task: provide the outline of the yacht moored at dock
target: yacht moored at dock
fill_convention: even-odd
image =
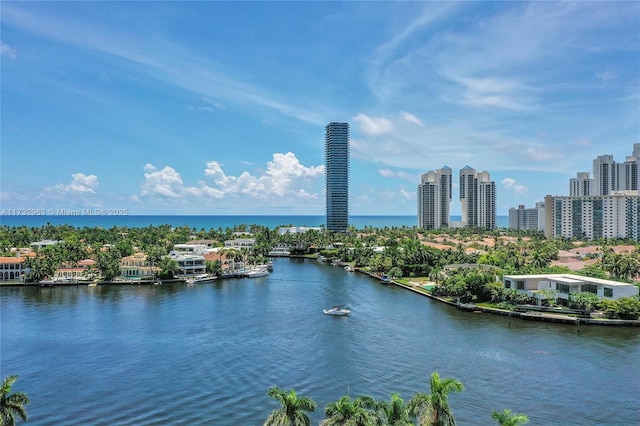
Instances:
[[[201,274],[189,278],[185,281],[189,284],[199,284],[208,283],[212,282],[217,279],[217,277],[213,275],[207,274]]]

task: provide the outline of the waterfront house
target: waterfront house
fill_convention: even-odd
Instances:
[[[224,243],[225,248],[229,249],[240,250],[244,248],[247,249],[252,249],[255,244],[255,238],[239,238],[232,240],[226,240]]]
[[[184,244],[175,244],[173,247],[173,251],[177,252],[181,254],[194,255],[203,255],[207,253],[210,249],[204,244],[197,244],[188,243]]]
[[[196,240],[191,240],[186,242],[186,244],[201,245],[205,245],[208,249],[212,249],[216,248],[219,244],[220,243],[216,240],[210,239],[200,239]]]
[[[560,302],[564,302],[568,301],[571,294],[583,292],[589,292],[595,294],[602,299],[618,299],[624,297],[638,296],[639,292],[639,288],[631,284],[608,280],[570,274],[538,274],[536,275],[505,275],[503,278],[503,287],[507,289],[515,289],[537,299],[539,304],[545,297],[541,291],[550,289],[556,292],[556,297]]]
[[[182,254],[175,252],[171,252],[169,257],[174,260],[178,263],[179,270],[177,274],[179,276],[190,276],[195,275],[207,273],[206,272],[205,258],[200,255],[192,255]]]
[[[236,262],[237,255],[230,251],[232,249],[226,249],[218,247],[209,251],[204,256],[206,262],[212,262],[219,261],[221,265],[223,275],[224,274],[230,274],[234,273],[239,269],[244,269],[244,264],[242,261]]]
[[[68,263],[68,262],[61,265],[54,274],[54,281],[75,281],[89,278],[90,271],[95,268],[96,261],[89,259],[85,259],[80,261],[75,265]]]
[[[24,282],[24,276],[22,276],[28,272],[24,267],[25,257],[0,257],[0,282],[18,282],[16,281]]]
[[[144,279],[153,278],[159,270],[158,266],[151,265],[146,254],[139,252],[129,256],[123,257],[120,262],[120,275],[126,279]]]

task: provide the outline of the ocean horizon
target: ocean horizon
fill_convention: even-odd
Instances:
[[[0,217],[0,225],[14,227],[24,226],[31,227],[41,227],[47,225],[70,225],[78,228],[89,227],[97,227],[110,228],[115,226],[119,227],[140,228],[151,226],[169,225],[173,227],[187,226],[196,229],[219,229],[233,228],[243,225],[260,225],[273,229],[283,226],[298,226],[319,227],[325,224],[325,215],[127,215],[123,216],[109,215],[58,215],[48,216],[6,215]],[[348,223],[359,229],[366,227],[373,227],[380,228],[389,227],[416,226],[417,220],[416,215],[351,215]],[[497,216],[497,228],[508,228],[508,216]],[[452,222],[461,221],[461,216],[451,215]]]

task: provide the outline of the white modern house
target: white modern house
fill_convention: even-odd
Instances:
[[[289,227],[279,227],[278,230],[278,235],[293,234],[295,234],[304,233],[308,231],[313,230],[320,232],[322,231],[322,227],[316,227],[296,226],[293,226]]]
[[[174,260],[178,263],[179,270],[178,275],[185,276],[195,275],[202,274],[206,273],[206,267],[205,258],[200,255],[194,255],[182,254],[175,252],[171,252],[169,257]]]
[[[181,254],[199,255],[203,255],[207,253],[210,249],[204,244],[193,244],[187,243],[185,244],[176,244],[173,246],[173,250]]]
[[[539,274],[537,275],[505,275],[503,278],[503,287],[507,289],[515,289],[537,299],[539,303],[544,297],[539,291],[550,289],[555,291],[557,299],[568,300],[571,294],[583,292],[589,292],[595,294],[602,299],[619,299],[623,297],[631,297],[639,294],[639,288],[631,284],[614,281],[570,274]]]
[[[228,249],[232,249],[239,250],[244,249],[242,248],[252,249],[255,244],[255,238],[239,238],[232,240],[226,240],[224,243],[224,247]]]

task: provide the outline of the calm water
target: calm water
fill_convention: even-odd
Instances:
[[[325,223],[325,216],[297,216],[285,215],[281,216],[257,215],[239,216],[235,215],[225,216],[170,215],[148,216],[140,215],[120,216],[18,216],[5,215],[0,217],[0,224],[10,226],[19,226],[40,227],[49,223],[53,225],[66,224],[81,228],[98,226],[108,228],[115,226],[128,227],[140,227],[170,225],[175,227],[186,226],[197,229],[220,229],[233,228],[238,225],[249,225],[254,224],[266,226],[272,229],[281,226],[304,226],[319,227]],[[411,216],[350,216],[350,224],[359,229],[366,227],[399,227],[403,226],[412,227],[416,225],[417,220],[415,215]],[[497,216],[497,227],[508,227],[508,216]],[[461,221],[460,216],[452,216],[451,221]]]
[[[1,375],[19,374],[15,389],[26,392],[31,397],[29,425],[154,425],[169,424],[260,425],[277,404],[265,395],[269,386],[276,385],[311,397],[319,404],[312,423],[320,422],[324,405],[349,392],[352,397],[364,393],[382,399],[397,391],[407,400],[417,391],[427,391],[430,372],[462,380],[467,390],[450,396],[450,403],[460,425],[492,425],[491,410],[507,408],[530,415],[532,425],[636,425],[640,408],[640,330],[635,328],[581,327],[547,324],[462,312],[405,290],[380,284],[365,277],[314,261],[276,259],[274,272],[266,278],[230,280],[205,285],[113,286],[54,288],[1,288]],[[353,309],[350,317],[323,316],[322,309],[344,303]]]

